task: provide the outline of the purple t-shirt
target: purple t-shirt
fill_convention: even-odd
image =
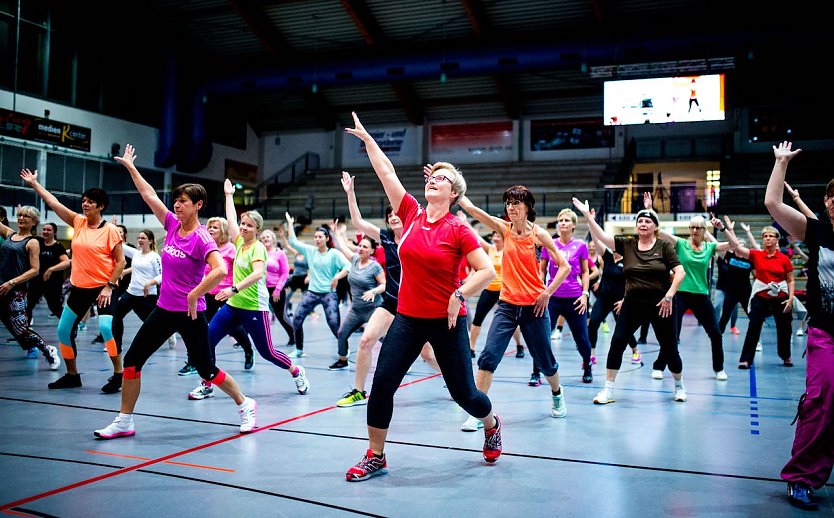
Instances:
[[[204,226],[200,226],[186,237],[180,237],[178,234],[181,224],[173,212],[167,212],[164,225],[166,232],[163,248],[160,252],[163,270],[162,288],[157,303],[160,308],[170,311],[188,312],[188,307],[187,295],[203,280],[207,255],[219,248]],[[206,307],[205,299],[201,297],[197,302],[197,311],[205,311]]]
[[[582,259],[589,260],[589,254],[587,245],[584,241],[574,238],[566,244],[562,244],[557,235],[554,239],[555,246],[564,256],[571,268],[571,272],[554,293],[552,297],[560,297],[564,298],[581,296],[583,291],[581,281],[581,275],[582,271],[580,262]],[[548,251],[545,247],[542,251],[541,260],[547,261],[548,273],[547,284],[554,278],[558,271],[558,267],[555,262],[550,260],[551,258]]]

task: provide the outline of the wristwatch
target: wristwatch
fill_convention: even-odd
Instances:
[[[664,295],[663,300],[668,302],[672,302],[673,301],[673,297],[667,296],[669,295]]]
[[[111,289],[115,289],[119,287],[118,286],[116,283],[107,281],[109,282],[107,284]]]
[[[454,290],[454,294],[461,302],[465,302],[465,298],[462,294],[459,289]]]
[[[587,297],[589,297],[590,293],[589,291],[584,291],[581,293]]]
[[[231,291],[234,293],[239,293],[239,289],[234,285],[231,286]]]

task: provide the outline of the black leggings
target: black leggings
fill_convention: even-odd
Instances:
[[[604,322],[609,313],[613,312],[614,304],[620,300],[620,298],[609,297],[605,295],[597,294],[596,299],[591,311],[590,320],[588,326],[588,334],[590,343],[592,348],[596,348],[596,344],[598,339],[598,331],[602,322]],[[637,343],[633,335],[629,338],[628,345],[633,349],[637,348]],[[619,320],[619,314],[613,313],[615,321]]]
[[[481,327],[488,313],[495,305],[498,302],[500,294],[500,290],[493,291],[484,289],[481,293],[477,302],[474,316],[472,321],[472,325]]]
[[[683,317],[687,309],[691,311],[710,339],[712,356],[712,367],[714,372],[719,372],[723,370],[724,357],[723,346],[723,340],[709,296],[705,294],[698,294],[679,291],[674,298],[677,328],[676,336],[679,341]],[[664,370],[666,365],[660,353],[653,365],[653,370]]]
[[[143,323],[156,306],[158,295],[141,296],[137,296],[124,292],[118,299],[115,304],[114,315],[112,326],[113,338],[115,339],[118,352],[122,351],[124,328],[124,319],[130,311],[133,311]]]
[[[767,316],[773,316],[776,325],[777,337],[777,352],[782,361],[791,358],[791,351],[792,311],[783,312],[784,306],[783,304],[787,297],[768,298],[753,296],[750,302],[749,321],[741,355],[740,362],[752,363],[755,357],[755,349],[760,337],[762,327]]]
[[[492,406],[489,397],[475,387],[465,317],[458,317],[456,326],[449,330],[447,318],[435,319],[415,318],[397,314],[386,335],[380,350],[371,390],[372,397],[368,398],[367,421],[368,426],[383,429],[389,428],[394,406],[394,395],[409,368],[419,355],[424,343],[432,343],[436,358],[451,396],[468,414],[477,418],[486,417],[491,412]]]
[[[727,324],[730,320],[732,315],[732,312],[736,304],[740,304],[745,313],[749,316],[747,309],[747,302],[750,298],[751,289],[748,285],[748,290],[730,291],[723,290],[724,296],[719,324],[719,329],[722,334],[725,332]]]
[[[278,301],[274,301],[272,296],[276,287],[268,287],[269,299],[270,305],[279,322],[289,337],[289,345],[293,345],[295,342],[293,328],[286,311],[286,305],[288,297],[286,289],[281,288],[279,299]]]
[[[32,312],[42,297],[46,299],[47,306],[51,314],[59,318],[63,309],[64,298],[62,286],[63,284],[63,272],[56,272],[50,276],[48,280],[44,281],[40,275],[28,281],[28,293],[27,314],[31,318]]]
[[[665,294],[661,292],[654,299],[638,299],[626,296],[623,303],[620,314],[616,324],[606,364],[607,369],[619,370],[622,363],[622,355],[633,335],[641,325],[647,322],[651,324],[659,343],[660,349],[660,356],[673,374],[678,374],[682,372],[682,361],[678,351],[676,335],[676,323],[674,311],[670,316],[664,318],[659,315],[659,309],[657,305]]]

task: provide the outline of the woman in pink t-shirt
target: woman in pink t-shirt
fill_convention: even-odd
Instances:
[[[287,293],[285,287],[289,277],[289,268],[287,255],[277,244],[277,239],[275,234],[272,230],[266,229],[260,233],[260,240],[267,249],[266,278],[266,283],[270,298],[270,306],[275,317],[288,335],[289,339],[287,346],[295,345],[294,332],[286,311]]]
[[[391,205],[402,221],[404,230],[399,249],[402,271],[397,313],[380,350],[369,401],[367,419],[370,446],[362,459],[345,474],[348,481],[361,481],[387,472],[384,446],[393,410],[394,395],[408,369],[418,356],[426,342],[431,343],[450,394],[465,411],[483,421],[485,426],[484,459],[490,463],[496,461],[501,452],[500,420],[492,413],[492,405],[487,395],[476,389],[471,365],[464,298],[479,293],[495,275],[495,271],[472,230],[448,210],[465,193],[466,185],[463,175],[450,164],[442,162],[434,164],[425,179],[426,207],[421,206],[413,196],[407,193],[394,170],[393,165],[353,112],[355,128],[345,128],[345,132],[359,138],[364,144],[371,163],[382,184]],[[464,257],[474,271],[462,286],[460,282],[459,266]]]
[[[251,433],[256,427],[256,401],[246,397],[234,379],[216,366],[209,342],[207,321],[205,317],[206,304],[204,296],[226,276],[226,269],[214,241],[198,219],[199,211],[205,204],[207,196],[205,188],[200,184],[188,183],[179,186],[172,191],[173,213],[159,198],[155,190],[141,175],[134,165],[135,155],[133,146],[127,143],[123,156],[114,158],[129,171],[137,190],[166,230],[166,235],[161,253],[163,276],[163,286],[155,308],[137,332],[124,360],[124,371],[120,413],[110,425],[94,431],[94,435],[104,440],[135,435],[133,413],[140,394],[142,368],[152,354],[158,350],[174,332],[178,332],[199,375],[232,397],[237,405],[240,422],[240,433]],[[205,264],[212,266],[210,272],[204,276]]]

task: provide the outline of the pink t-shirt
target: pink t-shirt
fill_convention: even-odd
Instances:
[[[266,272],[266,283],[267,287],[278,289],[283,289],[289,275],[288,261],[285,252],[277,248],[267,253]]]
[[[461,285],[461,264],[467,254],[481,247],[473,230],[450,213],[432,223],[427,222],[425,211],[411,194],[406,193],[397,212],[403,223],[404,232],[399,247],[399,253],[402,266],[402,273],[398,301],[398,312],[407,316],[423,318],[446,318],[450,295]],[[459,316],[466,315],[465,302],[461,307]]]
[[[557,235],[554,239],[555,246],[564,256],[568,262],[571,268],[571,272],[553,294],[553,297],[558,297],[565,298],[581,296],[583,291],[581,281],[582,270],[581,265],[581,260],[589,260],[589,254],[586,242],[575,238],[570,240],[567,244],[562,244]],[[558,271],[558,267],[555,262],[551,260],[551,256],[546,248],[544,248],[541,255],[541,259],[547,261],[548,271],[547,283],[549,284]]]
[[[236,253],[235,247],[232,243],[228,242],[218,249],[226,265],[227,274],[223,280],[215,287],[209,291],[209,294],[215,295],[224,289],[233,285],[233,266]],[[206,275],[210,272],[211,268],[207,263],[203,274]]]
[[[181,223],[171,211],[166,214],[164,226],[166,233],[164,244],[160,252],[163,271],[162,284],[157,304],[160,308],[170,311],[188,312],[188,307],[187,295],[203,280],[207,256],[218,249],[216,244],[205,227],[201,225],[193,232],[184,237],[178,235]],[[205,311],[206,307],[205,299],[201,296],[196,307],[198,311]]]

